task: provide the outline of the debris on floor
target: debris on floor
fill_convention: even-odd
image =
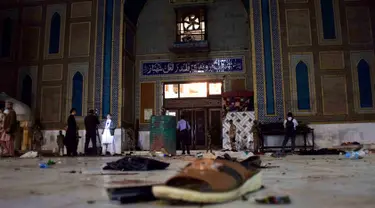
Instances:
[[[283,204],[291,204],[291,200],[289,196],[270,196],[263,198],[259,199],[255,199],[255,202],[259,204],[280,204],[278,205]]]
[[[171,164],[148,158],[135,156],[127,156],[116,161],[107,163],[103,170],[107,170],[126,171],[146,171],[159,170],[163,170],[167,168]]]
[[[34,151],[30,151],[20,156],[20,158],[34,158],[38,157],[38,152]]]

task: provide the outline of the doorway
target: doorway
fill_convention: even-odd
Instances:
[[[183,115],[185,116],[185,120],[189,122],[191,128],[190,133],[190,137],[191,141],[192,149],[204,149],[206,145],[206,129],[207,117],[205,109],[185,109],[180,111],[180,116]]]

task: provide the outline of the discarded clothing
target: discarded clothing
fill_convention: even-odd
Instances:
[[[345,152],[341,150],[335,149],[322,148],[322,149],[317,150],[301,151],[300,150],[300,155],[339,155],[340,153],[345,154]]]
[[[143,171],[160,170],[164,170],[171,164],[163,162],[148,158],[133,156],[127,156],[123,158],[114,162],[107,163],[107,165],[102,169],[104,170],[108,170],[127,171]]]

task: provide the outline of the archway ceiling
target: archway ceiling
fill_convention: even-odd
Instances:
[[[127,17],[136,27],[137,23],[139,15],[147,1],[148,0],[125,0],[124,7],[124,12]],[[240,0],[242,1],[247,12],[249,13],[250,1],[251,0]]]

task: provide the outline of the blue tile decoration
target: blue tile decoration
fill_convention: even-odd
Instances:
[[[253,18],[253,26],[254,30],[252,35],[254,35],[254,41],[255,53],[254,55],[256,68],[252,70],[256,70],[256,77],[257,109],[258,120],[266,123],[269,122],[278,122],[284,118],[283,86],[282,75],[282,58],[280,41],[278,11],[278,5],[277,0],[269,0],[270,4],[271,31],[273,51],[273,66],[274,90],[276,107],[275,110],[275,115],[268,116],[266,112],[265,77],[264,69],[263,42],[262,27],[261,2],[258,0],[252,0]]]
[[[96,44],[95,71],[95,91],[94,108],[99,110],[101,109],[101,105],[102,79],[103,57],[103,33],[104,23],[103,19],[104,15],[104,9],[105,5],[104,0],[98,0],[97,3],[97,16],[98,14],[97,23],[96,40],[97,40]]]
[[[121,5],[121,0],[115,0],[114,5],[113,35],[112,64],[112,82],[111,87],[112,91],[111,92],[111,107],[113,119],[114,120],[116,125],[117,125],[118,117],[119,115],[118,108],[119,101],[118,103],[119,95],[119,89],[121,88],[119,79],[120,80],[121,79],[120,74],[120,61],[122,57],[120,57],[120,51],[122,48],[121,44],[120,46],[121,34],[121,13],[123,8]]]
[[[360,107],[363,108],[372,108],[373,106],[372,90],[371,81],[371,77],[370,66],[365,60],[361,59],[357,66],[358,81],[358,85],[360,97]]]
[[[199,61],[183,62],[146,62],[142,64],[142,76],[163,75],[177,74],[200,73],[213,73],[236,72],[243,72],[243,58],[223,58],[221,59],[215,59]]]
[[[295,69],[292,69],[296,71],[295,72],[297,91],[297,104],[298,110],[311,110],[310,99],[309,73],[307,65],[302,61],[300,61],[297,65]]]
[[[271,10],[272,33],[273,43],[273,58],[274,80],[275,93],[276,105],[276,116],[272,118],[273,122],[279,121],[285,117],[284,112],[284,106],[283,83],[283,77],[282,54],[281,41],[280,30],[279,19],[278,4],[278,0],[270,0]]]
[[[275,114],[275,105],[274,88],[274,84],[273,65],[272,48],[271,31],[270,8],[269,0],[262,0],[261,5],[262,10],[263,36],[263,46],[265,73],[265,77],[266,99],[266,110],[267,114]]]
[[[113,26],[114,4],[114,0],[106,0],[105,16],[104,43],[104,54],[103,81],[102,104],[102,115],[104,119],[106,115],[110,113],[111,107],[111,95],[112,85],[111,81],[112,81],[111,77],[112,73],[112,54]]]

